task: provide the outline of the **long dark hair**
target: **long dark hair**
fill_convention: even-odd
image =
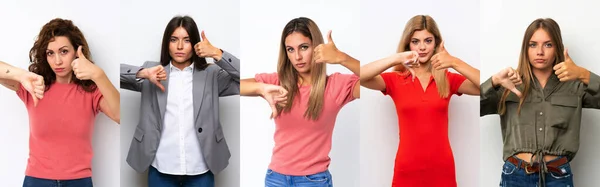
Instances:
[[[200,34],[197,26],[195,22],[191,17],[187,16],[176,16],[170,20],[165,29],[163,37],[161,52],[161,57],[160,59],[161,65],[165,66],[169,64],[172,59],[169,52],[169,48],[170,38],[173,33],[177,28],[181,27],[185,29],[189,36],[190,41],[192,45],[192,55],[191,60],[194,64],[195,69],[200,70],[204,70],[208,65],[206,59],[198,56],[195,52],[194,45],[201,41],[200,38]]]
[[[83,34],[76,25],[75,26],[71,20],[56,18],[45,24],[42,28],[32,48],[30,49],[29,56],[31,64],[28,66],[29,71],[41,75],[44,79],[46,90],[56,81],[56,75],[50,66],[47,60],[46,51],[47,47],[50,42],[54,41],[55,37],[63,36],[68,38],[75,51],[77,50],[78,46],[82,46],[82,52],[92,63],[89,47]],[[96,90],[96,84],[90,80],[78,80],[72,71],[71,82],[75,83],[85,91],[88,92],[92,92]]]

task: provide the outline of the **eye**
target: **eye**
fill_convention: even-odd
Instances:
[[[432,43],[433,40],[431,39],[427,39],[424,41],[428,44]]]
[[[294,52],[294,49],[290,47],[286,49],[288,53],[290,53]]]
[[[413,40],[410,42],[414,45],[416,45],[420,42],[417,40]]]
[[[537,47],[537,43],[530,43],[529,46],[530,48],[534,48]]]
[[[172,38],[170,40],[171,44],[172,43],[176,42],[176,39]]]
[[[185,43],[190,43],[190,39],[187,39],[183,41],[187,42]]]
[[[62,50],[61,53],[62,55],[63,53],[63,55],[68,53],[70,51],[66,50]]]
[[[310,47],[308,46],[302,46],[299,48],[303,51],[305,51]]]
[[[48,57],[49,56],[51,56],[55,53],[52,51],[50,51],[46,53]]]
[[[553,47],[552,43],[546,43],[544,46],[547,48],[552,48]]]

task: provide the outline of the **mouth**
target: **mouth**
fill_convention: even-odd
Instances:
[[[175,56],[179,57],[183,57],[187,54],[179,52],[178,52],[174,54],[176,55]]]
[[[426,57],[428,53],[418,53],[419,55],[419,57]]]
[[[547,61],[544,59],[535,59],[534,62],[537,63],[544,63]]]
[[[55,70],[54,68],[55,72],[62,72],[66,69],[64,68],[55,68]]]
[[[306,66],[306,63],[299,63],[295,65],[297,66],[295,67],[302,68]]]

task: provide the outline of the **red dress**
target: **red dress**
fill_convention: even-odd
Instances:
[[[455,167],[453,156],[448,136],[448,106],[451,96],[455,94],[460,95],[457,91],[460,86],[466,78],[459,74],[447,72],[447,77],[450,84],[450,94],[448,98],[440,98],[434,79],[430,77],[429,83],[425,91],[423,89],[418,78],[411,82],[411,75],[402,75],[397,72],[387,72],[381,74],[386,85],[386,89],[383,94],[390,95],[394,102],[398,118],[399,126],[399,147],[396,155],[392,187],[456,187]]]

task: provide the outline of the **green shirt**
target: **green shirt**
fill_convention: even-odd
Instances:
[[[506,113],[500,116],[503,141],[503,157],[504,161],[514,154],[523,152],[546,155],[546,154],[567,156],[570,162],[577,153],[579,146],[582,108],[600,108],[600,76],[590,72],[590,83],[586,85],[580,81],[560,82],[554,73],[550,76],[545,88],[541,88],[536,78],[532,82],[531,89],[522,106],[520,116],[517,112],[520,99],[511,91],[506,100]],[[481,85],[480,110],[480,116],[491,114],[498,114],[499,101],[504,89],[501,85],[494,89],[490,78]],[[522,85],[519,90],[523,90]]]

